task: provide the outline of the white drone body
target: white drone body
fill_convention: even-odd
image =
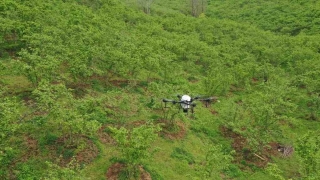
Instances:
[[[191,99],[191,97],[187,95],[183,95],[181,98],[181,100],[179,100],[183,103],[180,103],[181,106],[184,112],[187,112],[190,107]]]

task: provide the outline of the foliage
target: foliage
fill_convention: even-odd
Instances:
[[[9,142],[12,142],[12,138],[16,133],[19,129],[21,127],[19,123],[20,111],[20,105],[16,98],[12,98],[4,96],[4,92],[1,88],[0,90],[0,162],[1,166],[0,171],[0,177],[5,177],[6,173],[6,168],[11,162],[17,154],[17,150],[16,149],[15,151],[13,145]]]
[[[0,120],[1,118],[0,125],[0,132],[1,130],[0,137],[0,142],[4,142],[5,140],[11,136],[16,132],[20,125],[18,120],[20,115],[19,112],[20,105],[16,98],[12,98],[4,96],[4,92],[2,91],[0,91]]]
[[[58,131],[62,132],[70,135],[70,137],[74,135],[79,133],[89,135],[89,136],[93,135],[100,126],[99,122],[95,119],[87,119],[88,116],[83,115],[82,113],[77,111],[76,106],[75,108],[76,101],[73,97],[69,89],[68,89],[62,84],[52,85],[42,80],[37,89],[34,90],[33,93],[37,102],[37,107],[39,111],[43,111],[47,116],[48,120],[46,125],[53,127],[58,127]]]
[[[267,172],[274,178],[280,180],[285,180],[285,178],[280,174],[282,173],[278,166],[275,164],[269,163],[266,169]]]
[[[177,148],[179,147],[175,148],[174,149],[170,156],[174,158],[176,158],[180,160],[183,160],[188,162],[188,164],[193,164],[195,162],[194,159],[193,155],[188,152],[185,150],[181,148]]]
[[[191,8],[191,12],[192,16],[197,17],[201,14],[203,14],[205,11],[207,4],[207,0],[190,0]]]
[[[212,72],[219,72],[217,73],[213,73],[209,75],[205,78],[203,82],[205,89],[205,94],[212,95],[227,95],[225,94],[229,91],[231,83],[232,83],[232,77],[228,73],[223,70],[214,70],[214,68]],[[223,80],[223,81],[221,80],[222,78]]]
[[[223,170],[227,170],[233,159],[232,155],[232,151],[231,153],[225,153],[223,147],[220,145],[216,145],[212,146],[211,144],[206,152],[206,156],[204,162],[202,163],[204,164],[199,167],[200,169],[199,173],[201,173],[201,177],[205,178],[206,179],[213,179],[211,178],[217,179],[221,179],[220,172],[221,174]]]
[[[305,178],[310,179],[317,179],[318,176],[319,178],[319,160],[320,156],[319,152],[319,145],[320,141],[319,137],[319,133],[317,131],[315,132],[309,132],[300,138],[299,137],[298,143],[296,149],[296,151],[301,158],[301,162],[303,165],[302,172]]]
[[[261,91],[258,90],[248,95],[246,99],[240,99],[234,100],[235,102],[229,101],[224,105],[231,108],[227,108],[223,107],[222,119],[224,119],[226,125],[234,131],[246,137],[252,150],[257,151],[262,151],[264,146],[269,142],[276,138],[278,138],[281,133],[280,131],[278,122],[282,119],[289,118],[286,116],[290,114],[295,111],[296,106],[285,98],[290,96],[289,92],[290,93],[294,93],[294,90],[284,84],[277,86],[267,83],[260,85]]]
[[[43,1],[1,0],[0,5],[0,148],[0,177],[6,180],[20,172],[21,178],[30,178],[44,173],[47,169],[31,172],[36,167],[33,158],[45,163],[48,153],[45,147],[64,137],[68,141],[59,149],[67,157],[77,153],[72,147],[87,147],[80,137],[84,136],[94,139],[101,148],[100,159],[87,169],[92,179],[97,179],[95,166],[99,166],[100,176],[105,179],[105,173],[102,167],[109,166],[102,159],[122,152],[128,164],[135,165],[143,162],[152,142],[167,149],[161,151],[156,156],[158,163],[148,167],[165,179],[179,179],[188,177],[217,178],[221,172],[233,178],[248,174],[254,179],[256,172],[238,172],[237,164],[229,163],[229,154],[222,152],[222,148],[215,146],[208,152],[180,145],[184,143],[190,146],[196,144],[203,149],[208,149],[207,141],[230,146],[229,141],[221,135],[219,127],[226,126],[246,139],[252,151],[261,151],[270,141],[279,142],[289,141],[300,145],[302,175],[307,178],[315,176],[316,166],[311,157],[316,157],[317,140],[314,135],[307,135],[299,142],[297,137],[301,137],[307,130],[314,131],[318,129],[319,112],[320,69],[319,2],[314,0],[289,1],[233,0],[163,0],[159,1],[147,0],[62,0]],[[151,118],[155,120],[161,116],[161,98],[172,97],[177,93],[216,96],[222,101],[203,109],[201,104],[197,104],[195,118],[190,122],[188,116],[178,114],[183,121],[187,134],[182,140],[167,141],[162,138],[155,139],[158,127],[148,125],[129,130],[133,121]],[[51,164],[53,170],[50,178],[67,178],[76,172]],[[123,139],[116,151],[108,134],[100,127],[110,126],[122,128],[114,130],[115,139]],[[273,176],[290,174],[276,162],[267,169]],[[184,160],[198,164],[209,153],[198,175]],[[221,162],[223,169],[213,166],[213,162]],[[135,139],[131,134],[136,134],[147,139]],[[172,152],[173,147],[186,147]],[[28,151],[38,152],[34,154],[25,153]],[[291,158],[287,163],[296,163]],[[222,163],[223,158],[228,159],[226,163]],[[298,169],[299,165],[295,164],[293,169]]]
[[[152,124],[146,124],[139,127],[133,128],[131,131],[123,127],[119,129],[111,127],[109,127],[110,131],[112,132],[115,139],[117,143],[118,148],[120,151],[127,164],[127,169],[129,173],[129,178],[137,177],[136,176],[138,172],[138,167],[144,159],[150,158],[150,154],[148,150],[152,147],[152,142],[156,140],[157,134],[160,130],[160,127]]]
[[[67,166],[68,167],[61,167],[51,162],[47,161],[45,163],[47,167],[47,173],[42,176],[43,179],[52,179],[56,180],[61,179],[81,179],[85,178],[78,172],[80,172],[80,168],[78,164],[76,162],[74,158]]]
[[[28,162],[22,163],[18,165],[18,172],[16,172],[17,179],[37,179],[35,178],[40,177],[42,172],[39,169],[39,164],[35,165],[36,162],[33,160],[29,160]]]
[[[278,33],[285,34],[296,35],[300,33],[313,34],[317,34],[320,29],[314,26],[320,22],[315,17],[319,16],[318,12],[319,8],[319,1],[305,1],[307,0],[293,2],[288,0],[285,0],[280,2],[272,0],[273,1],[266,1],[262,2],[257,0],[248,2],[249,1],[243,0],[237,1],[233,0],[229,1],[215,0],[210,1],[210,6],[207,13],[210,17],[221,18],[225,18],[234,20],[242,22],[253,23],[265,30],[269,30]]]

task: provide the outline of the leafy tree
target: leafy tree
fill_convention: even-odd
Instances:
[[[192,16],[197,17],[202,13],[204,13],[207,5],[207,0],[190,0],[191,8],[191,12]]]
[[[302,165],[302,172],[303,176],[307,179],[316,179],[320,176],[319,172],[320,166],[319,162],[320,158],[320,147],[319,149],[320,142],[319,133],[320,132],[316,131],[314,132],[309,132],[300,138],[298,140],[297,145],[295,149],[299,156],[300,156]]]
[[[4,89],[1,88],[0,91],[0,166],[1,164],[0,171],[0,178],[2,178],[6,179],[6,168],[11,162],[13,157],[14,159],[16,152],[16,151],[13,146],[12,141],[11,143],[10,138],[15,136],[16,133],[19,129],[21,125],[19,121],[20,115],[20,108],[21,106],[18,100],[15,98],[6,97]]]
[[[41,179],[50,180],[69,179],[79,180],[84,178],[82,174],[80,174],[80,167],[75,160],[76,159],[72,159],[70,163],[66,166],[68,167],[61,167],[51,162],[47,161],[45,163],[47,167],[45,173],[46,171],[46,173],[42,175]]]
[[[224,123],[224,125],[231,129],[235,132],[237,133],[241,133],[241,127],[245,126],[247,124],[248,118],[249,113],[247,108],[242,104],[242,100],[234,99],[228,99],[221,102],[219,107],[217,107],[217,109],[220,113],[220,116]]]
[[[33,91],[33,95],[34,95],[37,101],[37,110],[41,112],[48,119],[44,125],[48,131],[49,128],[52,132],[56,132],[58,134],[68,134],[71,142],[69,143],[77,143],[77,134],[82,134],[86,135],[91,136],[100,128],[100,124],[96,119],[92,119],[85,114],[80,113],[76,107],[77,101],[73,97],[69,89],[66,88],[65,85],[61,84],[54,85],[50,84],[46,81],[41,81],[38,87]]]
[[[3,91],[4,90],[0,90],[0,120],[1,118],[0,125],[0,139],[1,141],[0,142],[4,142],[5,140],[6,139],[11,136],[16,132],[20,125],[19,124],[20,111],[19,109],[20,105],[16,98],[14,98],[6,97]]]
[[[150,157],[149,148],[152,148],[151,143],[156,140],[157,134],[160,130],[160,127],[152,124],[146,124],[129,130],[123,127],[119,129],[111,127],[109,128],[113,134],[113,136],[117,142],[118,149],[119,149],[127,165],[128,178],[136,178],[139,173],[138,166],[141,165],[144,159],[148,159]]]
[[[281,175],[282,173],[281,169],[279,169],[279,168],[276,164],[270,163],[269,162],[266,168],[266,171],[274,178],[278,180],[285,180],[285,178]]]
[[[151,6],[154,2],[156,0],[139,0],[137,1],[140,6],[143,7],[143,11],[147,14],[150,14],[150,10]]]
[[[234,131],[246,137],[252,150],[261,152],[267,143],[282,134],[279,127],[279,120],[284,119],[290,119],[288,116],[295,110],[296,106],[293,102],[288,101],[288,98],[292,96],[295,92],[295,90],[287,85],[290,84],[279,79],[276,79],[272,82],[265,83],[260,85],[261,89],[257,90],[244,98],[235,99],[231,99],[224,104],[221,114],[221,118],[225,120],[226,125]]]
[[[36,49],[35,51],[30,53],[25,50],[24,50],[20,52],[20,56],[26,63],[24,66],[24,72],[26,76],[33,84],[35,88],[41,80],[42,79],[51,80],[55,77],[56,77],[55,73],[57,70],[59,66],[59,64],[57,60],[51,56],[43,57],[39,56],[40,52]]]
[[[277,83],[273,82],[269,82],[270,84],[267,83],[263,88],[263,91],[258,93],[253,93],[250,99],[244,101],[244,104],[248,103],[248,107],[250,120],[249,122],[250,126],[247,126],[246,135],[249,139],[252,147],[256,147],[260,152],[267,142],[271,142],[272,138],[278,137],[281,133],[279,127],[279,120],[288,118],[288,115],[292,113],[296,107],[296,105],[286,99],[294,93],[294,90],[286,85],[285,86],[285,82],[282,82],[282,87]]]
[[[308,102],[307,104],[309,108],[308,108],[310,112],[309,118],[315,120],[319,120],[320,116],[320,95],[312,94],[310,98],[309,97]]]
[[[213,145],[215,146],[210,145],[206,153],[206,155],[205,159],[202,164],[202,165],[199,166],[200,170],[199,172],[201,176],[205,179],[222,179],[221,174],[223,170],[227,170],[230,165],[232,160],[233,160],[232,154],[230,154],[224,153],[224,148],[220,145]]]
[[[318,11],[319,7],[316,1],[297,1],[293,2],[288,0],[280,1],[282,2],[273,1],[263,2],[256,0],[249,2],[245,0],[234,1],[212,0],[209,4],[207,13],[210,17],[215,18],[219,18],[230,19],[239,22],[252,23],[257,26],[265,30],[269,30],[275,32],[275,33],[291,35],[295,36],[301,33],[312,34],[316,34],[319,32],[319,28],[314,26],[319,20],[312,20],[319,15]]]
[[[205,94],[210,95],[214,95],[219,96],[224,95],[228,92],[233,81],[232,75],[222,66],[220,66],[217,64],[210,68],[209,72],[208,72],[206,77],[204,78],[202,83],[204,88]]]

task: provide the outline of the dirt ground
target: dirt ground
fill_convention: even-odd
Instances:
[[[108,125],[105,125],[101,127],[98,131],[98,136],[100,141],[104,144],[110,144],[114,145],[116,143],[115,141],[110,134],[105,131],[106,129],[107,127],[108,129]]]
[[[77,149],[79,149],[78,145],[74,144],[72,145],[68,145],[71,144],[66,142],[70,140],[66,137],[61,137],[55,141],[55,142],[50,145],[46,145],[47,150],[48,148],[48,154],[45,156],[48,158],[53,160],[51,161],[56,161],[58,158],[57,164],[63,167],[65,167],[71,162],[72,158],[73,157],[62,157],[62,154],[66,153],[68,151],[76,152],[73,155],[77,163],[82,164],[88,164],[92,162],[97,156],[99,154],[99,150],[92,140],[84,136],[80,135],[79,135],[78,139],[84,142],[85,142],[85,147],[78,151]],[[59,151],[59,148],[63,149]]]
[[[109,180],[118,180],[118,177],[121,172],[121,171],[125,169],[125,165],[121,163],[115,163],[109,167],[107,172],[106,175],[106,179]],[[139,180],[152,180],[151,175],[147,172],[144,170],[142,166],[139,166],[140,176]]]
[[[182,139],[186,136],[187,131],[184,123],[179,121],[174,121],[175,125],[174,123],[175,127],[173,129],[172,127],[173,125],[167,120],[162,120],[164,119],[160,120],[159,119],[158,123],[161,124],[162,130],[160,133],[160,135],[165,137],[171,140],[175,140]]]
[[[247,140],[242,136],[223,126],[219,128],[221,132],[224,136],[233,140],[232,145],[233,148],[236,152],[234,162],[235,160],[235,163],[243,165],[242,161],[245,161],[247,165],[255,165],[256,167],[263,168],[272,160],[271,157],[280,156],[281,154],[278,150],[279,143],[275,142],[270,142],[267,147],[266,147],[261,151],[263,152],[256,153],[254,152],[249,148]],[[244,167],[241,167],[245,169],[249,167],[243,166]]]

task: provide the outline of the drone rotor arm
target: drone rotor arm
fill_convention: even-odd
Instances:
[[[197,96],[192,99],[196,100],[199,100],[200,98],[200,96]]]
[[[176,102],[173,100],[167,99],[163,99],[163,102],[166,102],[164,103],[169,102]]]

